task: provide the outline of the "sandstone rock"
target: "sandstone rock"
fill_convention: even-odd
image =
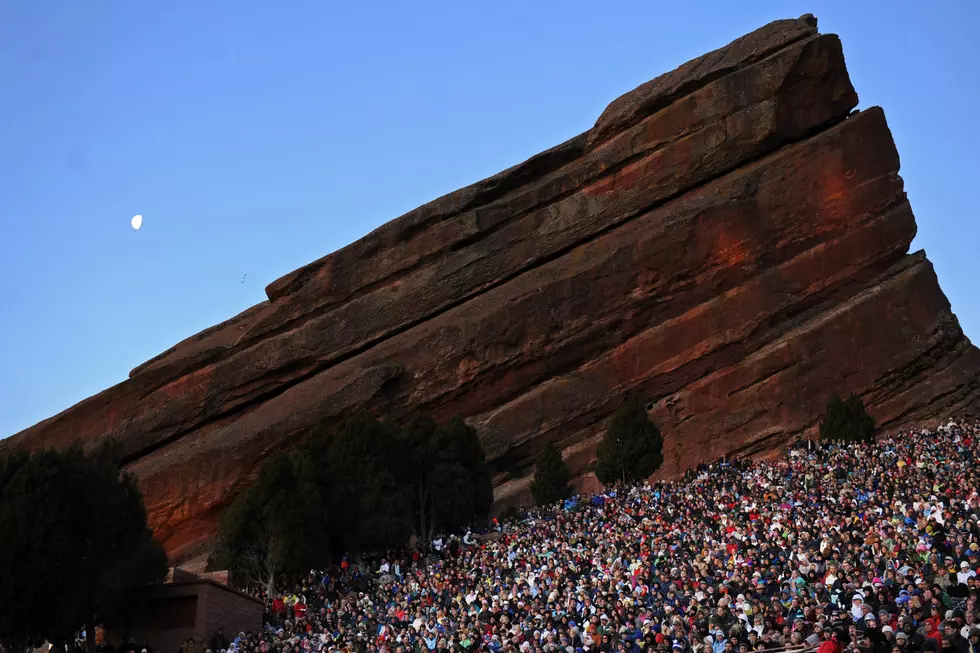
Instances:
[[[118,438],[143,489],[154,531],[175,559],[197,554],[213,534],[219,512],[249,482],[268,453],[294,444],[312,425],[366,406],[400,419],[424,410],[441,419],[460,414],[478,428],[489,456],[500,468],[527,463],[547,440],[561,444],[573,469],[585,470],[607,418],[629,390],[642,392],[665,434],[666,476],[722,454],[768,455],[791,438],[811,433],[831,392],[857,392],[884,428],[898,427],[980,409],[980,352],[963,336],[924,254],[907,254],[916,226],[898,174],[899,159],[881,109],[851,113],[857,102],[836,36],[817,34],[815,18],[775,22],[637,88],[611,103],[592,129],[509,170],[420,207],[344,248],[269,284],[267,301],[190,338],[133,370],[129,379],[1,443],[0,452],[19,447],[65,446],[77,436],[92,444],[109,435]],[[498,488],[502,502],[526,496],[526,483],[508,482]],[[595,478],[585,474],[578,484],[592,488]]]

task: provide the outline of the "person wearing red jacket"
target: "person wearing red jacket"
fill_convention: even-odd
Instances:
[[[308,607],[306,603],[301,599],[295,603],[293,607],[295,618],[298,619],[305,617]]]
[[[942,634],[934,620],[930,618],[924,621],[926,630],[925,638],[934,640],[936,643],[937,650],[942,647]]]
[[[272,603],[272,613],[277,616],[280,616],[284,614],[286,609],[285,604],[282,597],[276,597]]]
[[[843,649],[843,646],[838,637],[837,631],[829,629],[823,632],[826,638],[820,645],[816,653],[842,653]]]

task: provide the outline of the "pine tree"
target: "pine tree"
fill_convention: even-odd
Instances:
[[[631,484],[640,483],[659,469],[663,462],[663,441],[659,430],[649,417],[644,403],[636,394],[630,394],[625,403],[614,415],[606,432],[597,449],[597,459],[595,470],[598,480],[607,486],[620,482]]]
[[[326,527],[322,503],[317,488],[306,480],[293,458],[281,451],[267,459],[254,483],[223,513],[219,528],[218,545],[208,566],[231,570],[233,582],[241,586],[264,586],[268,592],[273,592],[284,575],[297,573],[326,562],[328,554]]]
[[[402,429],[400,438],[401,450],[399,472],[405,486],[405,495],[412,497],[414,527],[417,535],[428,542],[438,530],[456,530],[488,515],[493,498],[492,484],[484,453],[476,431],[457,418],[444,425],[437,425],[429,416],[421,416]]]
[[[325,556],[380,552],[407,544],[413,533],[427,542],[436,532],[459,530],[488,515],[493,496],[490,471],[476,430],[457,418],[441,426],[424,415],[402,428],[362,410],[334,424],[323,424],[310,431],[291,455],[282,453],[269,458],[253,485],[222,515],[218,546],[208,567],[231,569],[240,582],[273,586],[280,577],[323,564]]]
[[[399,463],[404,455],[396,425],[378,419],[368,412],[360,412],[345,418],[335,429],[326,432],[320,458],[313,463],[323,471],[321,489],[328,508],[331,525],[330,536],[337,552],[360,554],[406,545],[412,533],[412,509],[410,496],[406,491]]]
[[[857,395],[852,395],[846,400],[841,400],[838,395],[834,394],[829,401],[824,419],[820,424],[820,437],[823,441],[868,442],[873,441],[877,429],[874,420],[867,412],[862,400]]]
[[[560,452],[550,441],[540,453],[536,459],[534,476],[530,488],[533,497],[539,505],[550,504],[568,497],[573,491],[569,481],[571,477],[569,468],[563,459]]]
[[[94,633],[96,624],[126,624],[135,593],[145,586],[162,580],[167,570],[166,556],[147,525],[147,515],[135,477],[121,469],[118,449],[110,444],[89,454],[77,444],[64,451],[41,451],[30,454],[19,453],[0,461],[0,649],[19,652],[46,639],[55,643],[70,642],[79,628],[86,628],[88,651],[95,651]]]

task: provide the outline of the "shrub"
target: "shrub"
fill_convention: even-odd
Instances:
[[[598,480],[607,486],[620,482],[631,484],[640,483],[659,469],[663,462],[663,441],[658,428],[649,418],[644,402],[634,394],[630,394],[625,403],[614,415],[606,432],[597,449],[597,460],[595,466],[595,472]]]
[[[550,504],[567,497],[571,494],[572,490],[570,483],[571,473],[560,452],[550,441],[537,457],[535,465],[535,472],[530,488],[533,497],[538,505]]]
[[[868,414],[862,401],[859,397],[853,395],[842,401],[838,395],[834,394],[829,401],[824,419],[820,424],[820,437],[822,441],[870,442],[874,440],[876,426],[872,417]]]
[[[166,556],[147,525],[147,515],[135,477],[121,469],[119,450],[111,442],[93,452],[85,452],[78,443],[65,451],[41,451],[30,454],[20,453],[0,460],[0,650],[21,651],[46,638],[51,642],[70,641],[81,626],[87,630],[86,649],[94,652],[96,623],[126,624],[135,593],[142,587],[163,580],[167,570]]]

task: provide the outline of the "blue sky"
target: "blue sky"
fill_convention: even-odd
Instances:
[[[608,102],[637,85],[773,19],[815,13],[822,31],[839,33],[862,106],[883,105],[902,157],[902,172],[920,229],[914,247],[926,249],[967,335],[980,341],[980,224],[975,189],[980,180],[980,51],[975,38],[980,2],[656,2],[535,1],[342,3],[325,0],[258,1],[4,0],[0,5],[0,370],[0,437],[16,432],[126,378],[131,368],[184,338],[264,299],[263,286],[283,274],[336,249],[415,206],[496,172],[590,127]],[[145,216],[143,230],[134,233],[128,222],[138,212]]]

